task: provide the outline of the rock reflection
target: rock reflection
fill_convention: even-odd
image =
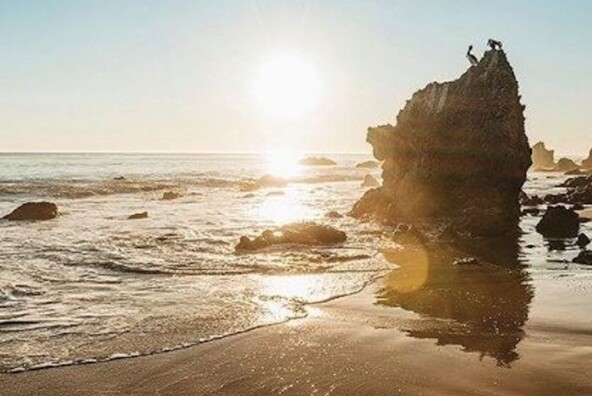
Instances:
[[[384,252],[386,258],[400,267],[386,278],[377,296],[377,302],[382,305],[398,307],[440,320],[426,320],[405,329],[410,336],[418,338],[435,338],[438,345],[461,345],[464,351],[480,353],[480,358],[487,356],[495,359],[498,365],[507,367],[520,357],[515,348],[524,336],[522,328],[528,318],[529,307],[533,294],[528,275],[518,259],[518,244],[516,240],[484,240],[458,241],[453,244],[436,244],[412,246],[401,249],[392,249]],[[458,260],[472,256],[477,259]]]

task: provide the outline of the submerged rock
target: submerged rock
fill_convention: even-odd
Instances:
[[[554,150],[546,150],[544,142],[540,141],[535,144],[532,148],[532,153],[531,157],[532,161],[532,166],[535,170],[546,169],[550,169],[554,168],[555,164],[554,157]]]
[[[587,158],[582,161],[582,168],[587,169],[592,169],[592,149],[590,149],[589,153]]]
[[[143,219],[148,218],[148,212],[146,211],[142,212],[141,212],[133,214],[129,216],[128,217],[129,220],[139,219]]]
[[[48,220],[57,217],[58,213],[58,208],[56,204],[49,202],[28,202],[23,204],[14,210],[9,214],[3,217],[3,219],[14,221],[33,220]]]
[[[174,200],[180,198],[182,195],[179,193],[171,191],[167,191],[165,192],[164,192],[161,198],[161,200]]]
[[[426,221],[435,222],[445,219],[456,229],[479,235],[502,234],[516,228],[520,211],[518,197],[531,163],[531,152],[524,128],[524,116],[515,75],[502,50],[488,50],[478,65],[470,68],[458,80],[444,83],[431,83],[425,88],[415,93],[398,115],[396,125],[385,125],[368,129],[367,141],[373,146],[374,157],[383,162],[383,186],[370,190],[354,205],[351,215],[361,218],[371,218],[392,222],[400,220],[410,222]]]
[[[338,164],[334,161],[328,158],[322,157],[308,157],[299,161],[299,164],[309,166],[328,166],[335,165]]]
[[[579,226],[579,216],[573,209],[569,209],[563,206],[550,206],[545,213],[536,227],[536,231],[543,235],[544,237],[557,238],[572,238],[578,236]]]
[[[347,239],[345,233],[330,226],[322,225],[312,222],[304,222],[285,225],[275,230],[264,230],[261,235],[253,239],[243,235],[235,248],[236,251],[252,251],[262,249],[273,245],[286,244],[315,245],[331,244],[343,242]]]
[[[380,185],[379,181],[376,178],[369,174],[366,174],[363,181],[361,185],[363,187],[376,187]]]
[[[565,172],[572,172],[576,170],[579,170],[579,166],[572,160],[568,158],[561,158],[557,163],[555,167],[554,166],[554,171],[567,173]]]
[[[361,168],[370,169],[377,168],[380,164],[379,162],[370,160],[368,161],[366,161],[356,164],[356,168]]]

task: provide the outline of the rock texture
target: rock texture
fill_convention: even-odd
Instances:
[[[535,169],[550,169],[554,168],[555,164],[554,157],[554,150],[546,150],[545,143],[541,141],[536,143],[532,148],[532,167]]]
[[[56,204],[49,202],[28,202],[23,204],[7,215],[3,217],[3,219],[15,221],[32,220],[48,220],[57,217],[58,213],[58,208]]]
[[[367,141],[373,146],[374,157],[383,162],[383,186],[370,190],[354,205],[351,215],[361,218],[375,218],[383,221],[430,222],[445,220],[455,229],[477,235],[497,235],[515,229],[519,215],[518,197],[531,163],[531,150],[525,133],[523,110],[514,73],[503,50],[492,50],[486,52],[479,64],[470,68],[456,81],[441,83],[433,82],[414,94],[397,116],[395,125],[384,125],[368,129]]]

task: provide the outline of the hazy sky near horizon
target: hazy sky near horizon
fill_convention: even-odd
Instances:
[[[480,56],[489,37],[501,40],[518,77],[526,110],[527,130],[531,144],[542,139],[559,153],[585,154],[592,145],[592,0],[488,1],[401,1],[256,1],[244,0],[192,1],[184,0],[100,1],[8,0],[0,2],[0,151],[123,151],[244,152],[289,149],[318,152],[370,152],[365,136],[367,127],[394,121],[396,113],[413,92],[432,81],[455,79],[469,66],[464,56],[468,44],[474,44]],[[294,118],[270,117],[254,96],[253,85],[266,61],[287,53],[303,57],[314,73],[316,105]]]

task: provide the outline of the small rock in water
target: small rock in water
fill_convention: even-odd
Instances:
[[[47,202],[28,202],[23,204],[7,215],[3,217],[3,219],[15,221],[32,220],[48,220],[57,217],[58,213],[58,208],[55,203]]]
[[[361,186],[364,187],[375,187],[380,186],[380,184],[376,178],[369,174],[366,174],[363,181]]]
[[[344,216],[342,215],[336,211],[330,211],[325,214],[326,219],[327,218],[332,218],[334,219],[341,218]]]
[[[545,237],[556,238],[572,238],[578,236],[579,226],[579,216],[574,211],[563,206],[550,206],[545,213],[540,221],[536,226],[536,230]]]
[[[376,168],[379,166],[379,162],[370,160],[368,161],[366,161],[356,164],[356,168],[362,168],[369,169]]]
[[[304,222],[285,225],[277,229],[273,230],[268,229],[262,232],[261,235],[253,239],[243,235],[235,248],[236,251],[252,251],[262,249],[269,246],[283,244],[318,245],[339,243],[345,241],[347,237],[345,233],[330,226],[322,225],[312,222]]]
[[[592,265],[592,251],[586,250],[582,250],[572,261],[575,263],[588,265]]]
[[[131,220],[136,219],[143,219],[148,218],[148,212],[146,211],[142,212],[141,212],[133,214],[127,217]]]
[[[453,265],[458,266],[472,265],[476,265],[480,263],[479,262],[476,258],[472,257],[463,257],[465,258],[461,258],[454,260]]]
[[[587,235],[583,233],[580,233],[578,236],[576,243],[576,245],[582,248],[586,247],[591,241]]]
[[[299,164],[309,166],[330,166],[338,164],[334,161],[328,158],[322,157],[308,157],[299,161]]]
[[[165,192],[164,192],[161,198],[161,200],[172,200],[180,198],[182,195],[179,193],[171,191],[167,191]]]

